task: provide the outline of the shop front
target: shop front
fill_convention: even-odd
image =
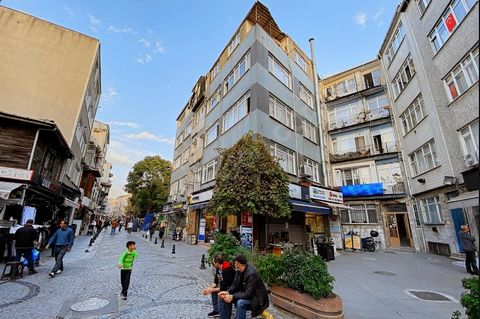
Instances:
[[[213,241],[213,235],[218,226],[217,217],[208,211],[208,204],[213,195],[213,189],[208,190],[192,194],[190,198],[190,204],[188,208],[187,229],[186,241],[190,244],[195,244],[199,242],[203,242],[207,243]]]
[[[186,207],[185,202],[174,202],[172,205],[172,213],[167,216],[167,228],[169,233],[174,234],[181,239],[183,236],[187,224]]]

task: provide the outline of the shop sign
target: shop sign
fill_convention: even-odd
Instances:
[[[253,249],[253,227],[243,226],[241,226],[240,229],[240,233],[241,237],[240,238],[240,242],[241,246],[245,247],[249,249]]]
[[[174,209],[172,210],[183,210],[184,208],[184,204],[182,203],[175,203],[177,204],[173,204],[172,208]]]
[[[205,234],[206,220],[203,218],[200,219],[199,234],[199,239],[200,241],[204,241],[205,239]]]
[[[0,165],[0,178],[4,178],[16,180],[21,180],[30,181],[32,180],[34,171],[33,170],[17,169],[18,168],[2,167]]]
[[[329,202],[339,203],[343,203],[343,194],[340,192],[334,191],[329,189],[311,186],[310,189],[310,198],[312,199]]]
[[[191,195],[190,200],[190,204],[193,204],[199,202],[203,202],[208,201],[212,198],[213,194],[213,190],[209,190],[204,192],[203,192],[193,195]]]
[[[289,197],[292,198],[298,199],[302,199],[302,193],[301,188],[303,188],[299,185],[293,184],[289,184]]]
[[[253,222],[253,215],[251,213],[244,211],[242,212],[241,213],[241,225],[244,226],[252,226]]]

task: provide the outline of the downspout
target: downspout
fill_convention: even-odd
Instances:
[[[322,169],[322,174],[323,186],[328,186],[328,183],[326,166],[324,150],[323,126],[322,124],[321,111],[320,98],[318,85],[317,70],[315,53],[314,46],[314,39],[313,37],[309,39],[310,45],[312,65],[313,66],[314,88],[317,118],[318,122],[319,143],[320,153],[320,157]]]

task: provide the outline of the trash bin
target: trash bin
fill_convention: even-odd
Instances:
[[[318,245],[317,243],[318,255],[320,256],[327,262],[335,259],[334,249],[334,245],[325,243],[319,243]]]

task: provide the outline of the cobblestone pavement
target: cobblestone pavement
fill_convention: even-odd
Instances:
[[[174,242],[169,239],[165,239],[165,248],[161,248],[160,241],[156,244],[143,238],[141,233],[133,233],[129,235],[125,232],[112,236],[104,231],[98,238],[93,247],[88,247],[88,237],[77,239],[71,253],[67,254],[64,260],[65,270],[54,278],[49,278],[48,273],[53,265],[53,258],[41,256],[42,265],[37,268],[38,274],[13,281],[0,282],[0,318],[127,318],[182,318],[186,319],[207,318],[206,314],[212,310],[210,297],[201,295],[201,290],[212,281],[212,268],[207,266],[206,270],[199,270],[201,255],[206,253],[208,246],[197,245],[193,246],[180,242]],[[125,248],[126,240],[136,240],[139,259],[134,263],[128,301],[120,300],[119,293],[121,289],[117,264],[118,257]],[[272,308],[276,319],[290,319],[295,318]],[[176,244],[176,253],[172,254],[172,244]],[[81,310],[73,312],[72,308]],[[86,254],[85,249],[90,249]]]

